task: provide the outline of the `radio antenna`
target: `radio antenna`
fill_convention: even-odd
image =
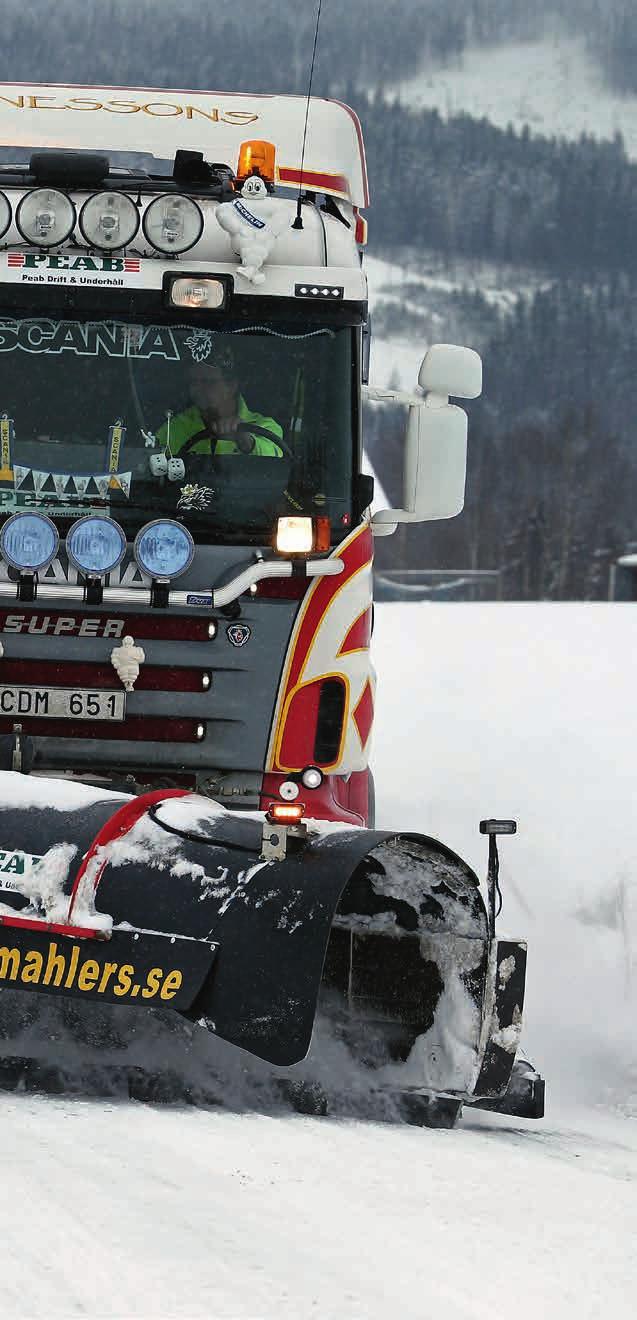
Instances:
[[[317,48],[320,21],[322,6],[322,0],[318,0],[312,55],[310,69],[308,90],[306,104],[299,185],[296,216],[292,228],[299,230],[303,230],[302,209],[302,199],[303,177],[306,143],[312,86]]]

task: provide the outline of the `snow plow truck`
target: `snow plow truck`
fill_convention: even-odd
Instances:
[[[442,343],[428,349],[412,394],[368,386],[368,304],[363,259],[368,198],[363,140],[357,116],[341,102],[293,97],[137,89],[2,85],[0,109],[0,999],[43,1006],[57,996],[86,1016],[112,1004],[122,1013],[170,1011],[280,1069],[307,1056],[317,1012],[329,1000],[343,1040],[394,1087],[413,1122],[452,1123],[464,1104],[540,1118],[544,1082],[518,1055],[525,984],[525,944],[497,934],[498,834],[515,832],[513,821],[484,820],[489,856],[486,884],[449,847],[424,835],[375,828],[369,757],[376,684],[371,658],[373,541],[401,523],[452,517],[463,507],[468,417],[453,400],[481,393],[481,360],[472,350]],[[373,483],[363,466],[361,409],[364,397],[406,405],[402,508],[371,511]],[[2,1055],[15,1061],[15,1020],[3,1029]]]

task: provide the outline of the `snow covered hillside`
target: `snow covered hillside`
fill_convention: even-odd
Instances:
[[[526,124],[533,132],[546,136],[576,138],[585,133],[603,139],[622,132],[629,156],[637,159],[637,97],[619,95],[607,90],[598,71],[578,41],[556,38],[539,41],[467,50],[458,67],[422,70],[418,75],[395,86],[393,91],[404,104],[420,108],[437,108],[444,117],[463,112],[479,118],[483,116],[504,129],[510,124],[519,132]]]
[[[621,132],[630,158],[637,159],[637,96],[622,96],[606,89],[600,72],[579,40],[558,36],[530,42],[467,49],[456,66],[424,68],[419,74],[393,86],[389,93],[413,108],[435,108],[445,117],[463,113],[488,120],[503,129],[511,124],[518,133],[527,126],[535,134],[576,139],[584,133],[606,140]],[[480,334],[489,336],[489,324],[475,323],[458,299],[459,292],[480,292],[492,306],[506,312],[521,292],[530,294],[551,281],[538,272],[449,258],[425,250],[413,251],[397,248],[389,261],[377,255],[366,258],[372,310],[380,307],[372,355],[374,382],[385,386],[391,378],[406,387],[413,383],[425,348],[436,340],[471,343],[481,349]],[[396,324],[398,307],[403,309],[404,331]],[[372,211],[370,237],[374,253],[374,224]],[[390,330],[383,323],[395,308]]]
[[[457,295],[479,293],[494,310],[505,311],[513,307],[519,294],[531,292],[551,282],[536,272],[490,263],[457,259],[450,263],[434,252],[398,249],[391,260],[375,255],[365,255],[364,266],[368,281],[372,326],[370,382],[385,388],[392,381],[406,389],[414,388],[424,352],[434,342],[465,342],[481,350],[486,327],[479,316],[472,325],[465,309],[456,305]],[[386,323],[391,316],[391,329]]]

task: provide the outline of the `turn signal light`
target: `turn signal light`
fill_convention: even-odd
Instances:
[[[237,182],[242,183],[252,174],[256,173],[267,183],[274,184],[276,172],[275,158],[276,153],[274,144],[260,140],[250,140],[241,144],[240,148],[237,175]]]
[[[331,525],[329,517],[324,516],[314,518],[314,551],[326,551],[330,549],[331,539]]]
[[[269,805],[266,815],[269,822],[275,824],[285,824],[289,825],[297,823],[302,819],[305,811],[305,804],[296,802],[292,803],[286,802],[274,802]]]

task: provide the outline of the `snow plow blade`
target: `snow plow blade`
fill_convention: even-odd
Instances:
[[[271,857],[263,817],[228,813],[214,802],[176,789],[130,798],[78,785],[5,773],[0,776],[0,986],[85,1001],[175,1010],[229,1042],[280,1067],[300,1062],[308,1052],[319,998],[336,1005],[342,1035],[390,1090],[476,1102],[482,1097],[495,1109],[508,1090],[520,1033],[525,969],[525,945],[493,937],[477,877],[468,865],[445,846],[424,836],[311,824],[306,837],[287,837],[284,856]]]

